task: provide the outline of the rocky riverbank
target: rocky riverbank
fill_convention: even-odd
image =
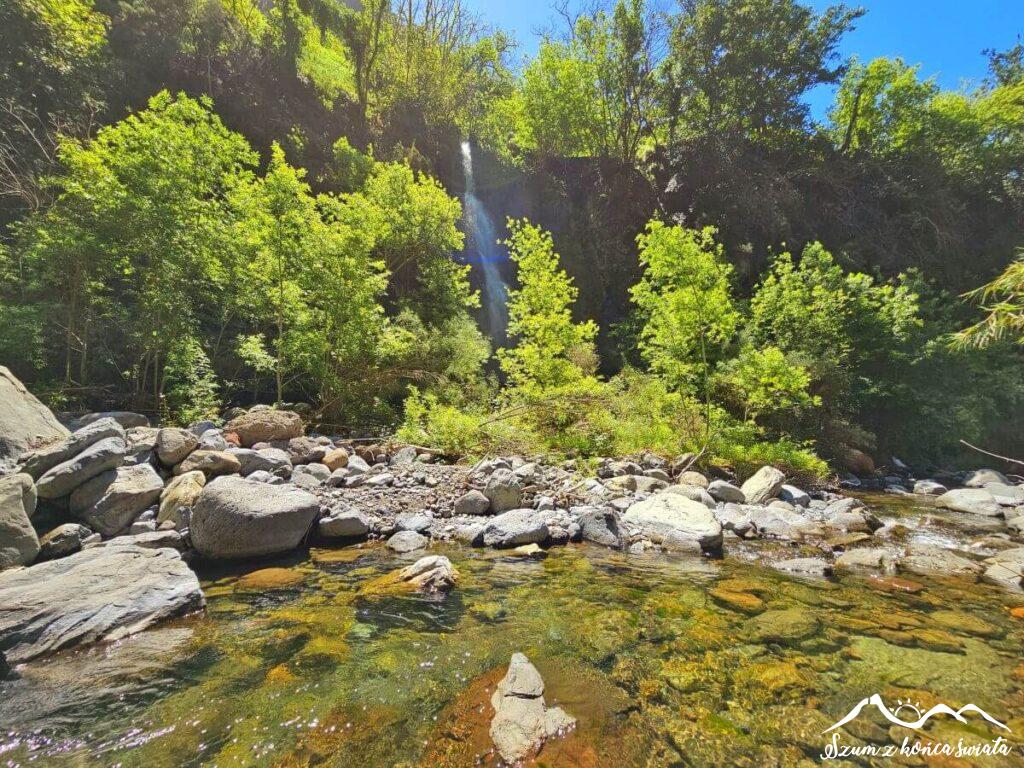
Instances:
[[[589,470],[571,463],[553,465],[523,457],[496,457],[471,466],[446,465],[431,451],[410,446],[367,444],[305,433],[299,413],[260,406],[232,413],[222,426],[206,422],[183,428],[150,426],[146,417],[131,413],[88,414],[65,427],[4,371],[5,397],[0,406],[8,473],[0,479],[0,594],[7,609],[0,621],[0,658],[13,665],[74,645],[118,638],[202,607],[204,599],[189,562],[268,558],[310,543],[331,548],[379,539],[396,553],[427,555],[434,542],[456,542],[537,557],[550,547],[579,542],[636,553],[663,552],[757,560],[782,571],[821,576],[843,568],[868,573],[898,589],[915,590],[915,577],[937,574],[1019,588],[1024,567],[1024,488],[992,469],[933,479],[915,477],[908,471],[844,483],[885,489],[894,498],[910,497],[936,511],[914,522],[881,519],[862,498],[790,485],[782,472],[766,466],[742,483],[697,472],[692,457],[663,458],[651,455],[605,460]]]

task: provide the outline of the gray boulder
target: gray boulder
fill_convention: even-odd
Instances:
[[[258,471],[264,471],[271,474],[280,473],[290,477],[292,465],[289,455],[286,451],[276,448],[267,448],[256,450],[244,448],[229,448],[228,452],[236,458],[240,464],[239,474],[244,477],[249,476]]]
[[[1002,506],[1009,507],[1015,507],[1024,504],[1024,485],[1014,485],[995,483],[989,483],[984,486],[984,490],[989,492],[994,498],[996,502]]]
[[[1024,547],[1016,547],[1001,552],[985,561],[986,566],[983,576],[985,581],[1003,586],[1018,588],[1024,585]]]
[[[325,538],[352,538],[366,536],[370,530],[370,521],[363,513],[356,511],[338,511],[320,520],[318,524],[318,533]]]
[[[156,443],[159,429],[151,427],[134,427],[127,430],[125,436],[127,449],[125,459],[125,464],[136,464],[153,463]]]
[[[237,434],[242,447],[251,447],[254,443],[288,440],[302,435],[303,426],[301,417],[293,411],[267,409],[259,410],[254,409],[233,419],[225,425],[224,432]]]
[[[547,707],[544,698],[544,683],[538,671],[522,653],[514,653],[507,673],[497,686],[491,700],[495,713],[490,726],[489,733],[501,758],[506,764],[513,765],[541,748],[545,741],[562,735],[575,725],[575,719],[558,707]]]
[[[710,482],[707,487],[707,492],[711,497],[717,501],[743,504],[747,502],[745,495],[741,489],[724,480],[717,479]]]
[[[190,526],[193,545],[200,554],[208,558],[229,559],[253,557],[288,551],[298,546],[319,514],[319,504],[316,498],[307,492],[288,486],[274,486],[238,477],[221,477],[207,483],[193,505]]]
[[[127,411],[106,411],[102,412],[94,412],[85,414],[74,420],[73,425],[74,429],[79,429],[96,421],[108,418],[116,420],[125,430],[136,427],[144,427],[149,426],[149,419],[145,416],[138,413]]]
[[[297,464],[293,469],[291,475],[291,481],[300,487],[313,488],[322,484],[331,476],[331,471],[324,465],[319,463]]]
[[[174,475],[180,475],[194,471],[202,471],[207,478],[211,478],[219,476],[237,474],[241,468],[241,463],[237,458],[227,451],[196,450],[192,453],[174,469]]]
[[[24,463],[23,470],[36,479],[40,478],[44,473],[60,464],[73,458],[90,446],[104,439],[112,437],[127,438],[124,428],[114,420],[108,418],[99,420],[76,431],[63,440],[31,454]]]
[[[0,469],[4,464],[11,465],[24,453],[43,448],[63,440],[69,435],[68,430],[60,424],[51,411],[29,392],[7,367],[0,366]]]
[[[123,463],[127,448],[125,440],[120,437],[108,437],[96,442],[74,457],[51,468],[40,477],[37,483],[37,491],[40,498],[54,499],[66,496],[87,481],[109,470],[115,469]]]
[[[892,556],[888,550],[881,548],[856,548],[842,553],[836,558],[835,565],[836,569],[859,570],[878,570],[889,571],[894,569],[896,562],[896,558]]]
[[[619,549],[623,546],[624,540],[620,527],[620,521],[618,513],[614,509],[606,508],[588,508],[579,518],[582,539],[604,546]]]
[[[0,570],[17,565],[27,565],[35,559],[40,550],[40,544],[30,519],[35,510],[36,496],[32,478],[26,473],[0,477]]]
[[[993,469],[979,469],[968,473],[963,482],[963,485],[968,488],[982,488],[987,484],[991,483],[1008,484],[1009,482],[1005,475]]]
[[[393,467],[408,466],[416,462],[418,453],[414,447],[410,446],[406,446],[401,448],[392,455],[388,463]]]
[[[1004,515],[1002,507],[990,492],[982,488],[965,488],[949,491],[937,497],[935,501],[936,506],[959,512],[978,515],[996,517]]]
[[[172,468],[180,463],[199,446],[199,439],[187,429],[177,428],[163,428],[158,431],[155,449],[159,460],[165,467]]]
[[[523,486],[520,480],[511,470],[498,468],[492,473],[488,479],[483,492],[490,502],[491,511],[497,514],[519,508],[522,502]]]
[[[781,500],[787,502],[795,507],[805,507],[809,506],[811,499],[809,495],[801,489],[795,486],[787,484],[783,484],[779,489],[778,496]]]
[[[109,470],[91,479],[79,487],[70,495],[69,508],[72,513],[94,530],[106,536],[112,536],[125,531],[138,516],[150,506],[157,503],[164,488],[163,481],[150,464],[141,464]]]
[[[513,547],[533,543],[540,543],[548,539],[549,531],[545,519],[545,513],[527,509],[516,509],[502,513],[488,520],[483,531],[483,542],[485,546],[500,548]]]
[[[775,497],[785,481],[785,475],[779,470],[770,466],[764,466],[742,484],[741,488],[748,504],[762,504]]]
[[[455,501],[453,513],[456,515],[462,515],[477,516],[486,514],[490,507],[490,500],[481,492],[477,490],[471,490],[461,496]]]
[[[679,549],[681,543],[690,542],[706,553],[717,553],[721,551],[722,541],[722,526],[708,506],[678,494],[664,492],[630,506],[621,519],[624,523],[637,527],[646,536],[657,542],[668,542]]]
[[[778,506],[762,507],[748,507],[743,508],[748,512],[748,518],[752,524],[754,533],[761,538],[769,538],[793,541],[800,541],[806,537],[823,536],[825,531],[822,525],[806,518],[798,513]]]
[[[414,531],[400,531],[388,538],[387,547],[400,554],[403,554],[425,548],[429,542],[428,538]]]
[[[5,608],[0,614],[0,661],[13,665],[66,648],[87,643],[116,640],[145,629],[162,620],[198,610],[205,604],[197,577],[177,552],[171,549],[144,549],[133,545],[90,549],[28,568],[0,573],[0,604]]]
[[[199,436],[198,449],[202,450],[221,451],[226,451],[231,445],[223,436],[222,430],[216,427],[207,430]]]
[[[703,488],[698,486],[685,484],[670,485],[664,489],[664,493],[671,494],[676,494],[700,503],[713,510],[716,506],[716,500]]]

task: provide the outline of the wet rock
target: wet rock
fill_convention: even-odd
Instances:
[[[164,487],[160,494],[157,522],[159,524],[169,520],[176,520],[180,509],[192,507],[206,483],[206,476],[203,472],[196,470],[175,477]]]
[[[198,579],[176,551],[168,549],[145,549],[133,546],[90,549],[24,569],[0,573],[0,604],[5,608],[0,614],[0,659],[15,664],[76,645],[118,639],[147,628],[162,620],[202,608],[204,601]]]
[[[895,566],[896,559],[887,550],[880,548],[858,548],[848,550],[836,558],[835,567],[840,569],[859,570],[857,569],[891,571]]]
[[[288,440],[302,435],[303,426],[301,417],[293,411],[269,409],[263,410],[252,409],[248,412],[233,419],[225,425],[225,432],[237,433],[241,447],[251,447],[254,443]]]
[[[1024,546],[1003,551],[985,561],[986,566],[983,577],[985,581],[1005,586],[1018,587],[1024,586]]]
[[[705,505],[677,494],[664,492],[630,506],[622,519],[624,523],[637,527],[646,536],[659,543],[669,538],[674,545],[686,541],[694,542],[704,553],[717,553],[721,551],[722,541],[722,526],[711,511]]]
[[[931,546],[915,546],[899,561],[899,567],[901,571],[922,575],[939,575],[969,577],[975,577],[982,572],[982,568],[979,564],[949,550]]]
[[[523,486],[519,478],[515,476],[511,470],[505,469],[496,469],[488,479],[483,492],[490,502],[491,511],[497,514],[519,508],[522,502]]]
[[[113,419],[102,419],[76,431],[64,439],[29,455],[23,466],[23,471],[37,479],[52,468],[75,457],[86,449],[103,439],[116,437],[126,439],[125,429]]]
[[[158,501],[164,488],[163,481],[150,464],[140,464],[109,470],[87,481],[71,494],[69,505],[71,513],[80,519],[92,529],[106,536],[113,536],[127,529],[141,512]]]
[[[810,497],[806,492],[795,486],[787,484],[783,484],[779,490],[779,499],[789,503],[795,507],[808,507],[811,501]]]
[[[963,485],[968,488],[983,488],[986,484],[991,483],[1008,484],[1009,482],[1005,475],[995,470],[994,469],[979,469],[968,473],[963,482]]]
[[[99,440],[74,457],[51,468],[40,477],[36,485],[39,498],[54,499],[66,496],[88,480],[109,470],[115,469],[123,463],[127,448],[125,440],[119,437],[110,437]]]
[[[319,512],[319,501],[309,493],[292,487],[268,485],[237,477],[222,477],[209,482],[200,493],[193,507],[190,523],[190,532],[194,547],[203,556],[211,558],[238,558],[253,557],[291,550],[302,541]]]
[[[913,491],[915,494],[940,496],[948,491],[945,485],[933,480],[921,480],[914,483]]]
[[[459,574],[447,557],[438,555],[422,557],[411,565],[401,570],[398,575],[401,581],[408,583],[417,589],[429,593],[444,592],[450,590],[455,584],[459,578]]]
[[[68,556],[82,549],[83,541],[93,533],[90,529],[83,525],[76,523],[67,523],[56,527],[39,539],[40,549],[37,561],[42,562]]]
[[[624,540],[620,527],[619,515],[615,510],[607,508],[587,508],[579,517],[579,524],[583,540],[588,541],[604,546],[619,549],[623,546]]]
[[[229,452],[224,451],[197,450],[192,453],[174,469],[174,475],[180,475],[194,471],[201,471],[208,479],[220,476],[237,474],[241,468],[241,462]]]
[[[199,446],[199,439],[188,430],[179,428],[163,428],[157,433],[156,451],[159,461],[166,467],[173,467],[180,463]]]
[[[428,538],[414,531],[401,531],[388,538],[387,546],[394,551],[400,554],[403,554],[425,548],[429,542]]]
[[[959,512],[987,516],[1002,516],[1003,510],[1001,506],[990,492],[981,488],[965,488],[946,492],[935,499],[936,506]]]
[[[779,571],[818,576],[826,576],[831,574],[833,570],[832,565],[823,559],[819,558],[794,558],[773,563],[772,567]]]
[[[68,430],[60,424],[51,411],[29,392],[17,377],[6,367],[0,365],[0,469],[6,464],[11,465],[23,454],[30,451],[41,449],[64,440],[69,434]]]
[[[549,530],[543,514],[530,509],[514,509],[491,518],[485,525],[482,534],[484,546],[506,548],[532,543],[540,543],[548,538]]]
[[[0,477],[0,570],[17,565],[27,565],[35,559],[40,550],[40,544],[30,519],[35,510],[36,500],[35,488],[31,476],[23,473]]]
[[[326,538],[352,538],[366,536],[370,530],[370,522],[366,515],[357,511],[339,511],[319,520],[318,529],[319,534]]]
[[[490,735],[501,757],[506,763],[513,764],[540,749],[545,741],[563,734],[575,725],[575,719],[557,707],[547,707],[543,697],[544,683],[536,669],[523,654],[517,653],[512,656],[507,674],[498,685],[491,700],[495,713],[490,726]]]
[[[746,499],[747,503],[754,504],[764,503],[777,495],[785,480],[785,475],[776,468],[769,466],[764,466],[742,484],[741,489]]]
[[[464,516],[477,516],[486,514],[490,507],[491,502],[483,493],[477,490],[471,490],[458,498],[455,502],[453,511],[455,515]]]

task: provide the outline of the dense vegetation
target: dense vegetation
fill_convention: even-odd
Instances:
[[[840,61],[835,47],[861,13],[838,5],[819,14],[793,0],[683,0],[667,15],[634,0],[575,14],[543,40],[536,56],[513,67],[514,42],[451,0],[400,4],[371,0],[354,10],[339,0],[284,0],[270,6],[243,0],[10,0],[0,12],[0,360],[61,407],[131,407],[185,422],[251,401],[308,401],[330,429],[376,430],[458,455],[513,449],[571,455],[692,451],[743,470],[769,460],[810,476],[865,452],[920,461],[951,460],[963,439],[1004,452],[1024,452],[1018,418],[1024,410],[1024,269],[1017,253],[1024,244],[1024,47],[989,52],[990,76],[970,89],[946,92],[901,60]],[[481,300],[463,263],[457,146],[467,136],[529,204],[506,230],[515,275],[507,348],[494,350],[474,319]],[[804,96],[821,84],[837,87],[826,123],[812,122]]]

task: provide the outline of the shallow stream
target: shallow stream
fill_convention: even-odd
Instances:
[[[799,578],[759,565],[748,548],[720,561],[611,552],[591,545],[554,548],[542,561],[456,546],[432,549],[449,556],[462,575],[457,588],[440,600],[417,595],[374,596],[364,589],[372,579],[414,559],[366,545],[333,550],[311,550],[285,560],[201,573],[208,600],[206,613],[161,626],[116,644],[69,653],[22,667],[20,679],[0,683],[0,766],[29,766],[428,766],[497,765],[488,736],[490,694],[514,651],[525,652],[546,680],[546,698],[579,719],[576,731],[545,746],[533,763],[546,766],[784,766],[818,765],[832,735],[823,732],[863,699],[877,693],[904,720],[943,701],[955,709],[971,702],[1008,727],[1008,732],[978,717],[935,716],[918,732],[891,723],[869,708],[841,731],[842,744],[874,747],[912,742],[984,745],[1001,735],[1013,750],[997,757],[938,758],[861,756],[827,762],[838,765],[1024,765],[1024,609],[1024,594],[954,579],[843,577],[833,580]],[[895,504],[887,513],[905,516],[928,513]]]

